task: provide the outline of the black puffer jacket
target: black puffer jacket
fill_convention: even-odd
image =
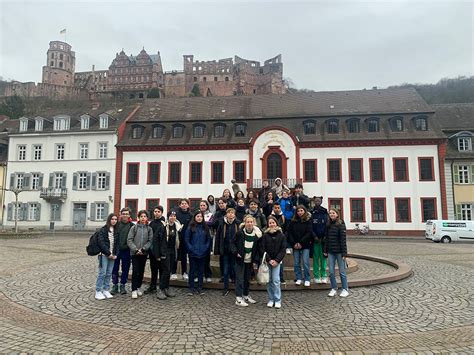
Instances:
[[[117,230],[114,231],[114,245],[112,246],[113,250],[111,249],[110,242],[108,234],[108,229],[106,225],[99,230],[99,232],[97,242],[102,254],[106,256],[110,256],[111,254],[116,255],[118,255],[119,249],[119,243]]]
[[[335,254],[340,253],[344,256],[347,256],[346,231],[346,227],[344,221],[341,220],[340,223],[335,221],[330,220],[327,225],[326,232],[325,242],[324,247],[324,253],[331,253]]]
[[[263,255],[266,251],[266,261],[274,260],[280,263],[285,256],[286,248],[286,238],[279,226],[274,231],[266,230],[259,242],[259,263]]]
[[[300,243],[302,245],[302,249],[310,249],[312,245],[313,237],[312,225],[311,216],[307,211],[300,219],[297,214],[293,217],[288,226],[287,231],[287,237],[289,243],[293,248],[296,243]]]

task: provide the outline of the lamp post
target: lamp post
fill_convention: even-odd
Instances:
[[[1,190],[6,191],[10,191],[14,193],[15,195],[15,234],[18,234],[18,195],[25,190],[13,188],[6,188],[0,187]]]

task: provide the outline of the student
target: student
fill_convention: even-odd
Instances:
[[[291,199],[292,200],[292,204],[296,210],[296,206],[300,205],[304,205],[307,210],[309,209],[309,204],[310,200],[308,196],[306,196],[303,192],[303,188],[302,184],[298,183],[299,184],[295,184],[294,191],[293,195]]]
[[[161,246],[157,243],[159,242],[159,238],[158,234],[160,234],[166,222],[165,218],[163,215],[163,206],[156,206],[153,211],[154,218],[149,224],[153,231],[153,235],[152,244],[149,251],[149,256],[151,276],[149,288],[144,291],[144,294],[151,294],[157,292],[157,283],[159,266],[160,262],[161,252]]]
[[[231,252],[230,245],[235,236],[238,231],[239,226],[235,216],[235,209],[231,208],[227,208],[226,215],[220,222],[217,230],[214,248],[214,254],[219,255],[222,259],[222,267],[221,272],[223,276],[224,287],[223,296],[227,296],[230,292],[228,288],[229,284],[229,277],[235,280],[235,259]]]
[[[185,244],[183,240],[184,236],[184,232],[185,232],[189,224],[192,219],[192,215],[190,209],[189,200],[182,198],[179,203],[179,207],[177,211],[177,218],[183,227],[183,232],[178,236],[181,238],[179,241],[178,258],[181,262],[181,271],[183,280],[188,280],[187,267],[187,253]],[[176,274],[177,267],[173,270]]]
[[[267,217],[271,214],[273,207],[273,206],[276,201],[274,198],[274,195],[272,191],[269,191],[266,196],[263,203],[261,203],[263,214]]]
[[[160,255],[160,260],[159,277],[160,283],[159,287],[160,289],[157,294],[157,299],[163,300],[169,297],[175,297],[176,295],[169,287],[171,265],[175,262],[177,253],[177,243],[179,243],[179,233],[181,232],[182,226],[176,217],[176,211],[173,210],[168,213],[168,220],[163,228],[158,235],[158,240],[156,244],[161,246]]]
[[[217,201],[217,208],[211,220],[212,221],[211,226],[211,235],[213,235],[214,244],[211,250],[215,250],[216,236],[217,230],[219,226],[222,222],[221,222],[226,214],[227,204],[224,198],[219,198]],[[223,261],[223,257],[221,254],[219,257],[219,267],[221,275],[219,282],[223,282],[224,280],[223,274],[224,266]]]
[[[107,217],[106,224],[99,231],[97,242],[101,252],[98,256],[99,264],[95,290],[95,299],[100,300],[108,298],[113,298],[113,296],[110,292],[110,283],[112,271],[118,250],[118,244],[116,228],[117,221],[118,219],[116,214],[112,213]]]
[[[257,200],[259,203],[258,196],[257,197],[256,192],[252,190],[250,190],[247,194],[247,196],[245,202],[248,207],[253,200]]]
[[[245,201],[245,198],[244,193],[240,190],[239,190],[235,193],[234,200],[237,203],[239,199],[244,199]]]
[[[280,203],[281,209],[285,217],[286,224],[288,225],[293,217],[294,213],[294,209],[289,195],[290,191],[286,189],[282,191],[282,197],[277,201]],[[292,249],[292,245],[288,243],[286,251],[287,254],[291,254]]]
[[[199,210],[203,213],[204,217],[204,221],[207,225],[209,229],[210,228],[212,224],[212,214],[209,210],[209,205],[207,201],[205,200],[201,200],[199,206]],[[212,270],[210,265],[211,253],[211,248],[209,248],[208,255],[206,256],[205,265],[205,269],[204,273],[206,282],[211,282],[212,280]],[[213,237],[211,230],[211,246]]]
[[[198,210],[194,215],[185,233],[185,238],[184,238],[190,258],[189,290],[188,296],[196,294],[203,295],[204,291],[202,290],[205,264],[205,260],[210,248],[211,243],[211,239],[208,227],[204,220],[204,216],[202,212]],[[195,275],[198,279],[197,289],[195,286]]]
[[[248,210],[248,214],[252,216],[256,219],[256,225],[259,229],[264,230],[267,226],[267,221],[265,215],[260,211],[259,207],[259,203],[258,199],[255,198],[250,201]]]
[[[233,199],[232,195],[229,189],[228,190],[227,188],[223,190],[222,198],[226,201],[227,207],[228,208],[235,208],[236,203]]]
[[[275,202],[273,205],[273,209],[271,213],[271,217],[272,216],[277,220],[278,224],[282,230],[282,231],[286,236],[286,229],[287,225],[285,217],[281,211],[281,207],[279,202]],[[280,269],[280,283],[282,284],[286,284],[286,282],[284,278],[284,264],[282,261]],[[291,254],[291,252],[289,253],[286,254]]]
[[[147,258],[147,254],[149,250],[153,236],[153,230],[148,224],[148,213],[145,209],[138,212],[138,223],[131,228],[128,235],[127,242],[131,254],[133,270],[132,271],[132,298],[135,299],[142,295],[141,287],[143,280],[145,266]]]
[[[112,296],[119,293],[123,295],[127,294],[126,288],[125,286],[128,279],[131,262],[130,250],[127,244],[127,240],[130,229],[134,224],[130,220],[130,210],[127,206],[121,209],[120,220],[116,225],[117,233],[117,243],[118,252],[112,272],[112,278],[113,286],[111,292]],[[120,265],[122,270],[120,278],[120,290],[118,286],[119,278],[118,272],[119,274]]]
[[[236,305],[241,306],[248,306],[249,303],[253,304],[257,302],[249,295],[250,278],[252,270],[256,270],[257,268],[259,256],[258,255],[258,241],[262,234],[261,230],[255,226],[255,218],[247,214],[244,218],[239,230],[231,243],[230,247],[231,251],[235,258],[236,262]]]
[[[283,184],[282,179],[278,177],[274,181],[274,185],[272,186],[272,190],[273,190],[277,198],[281,198],[282,196],[283,190],[288,190],[289,192],[289,188],[285,185]]]
[[[212,213],[210,214],[214,214],[216,210],[216,205],[214,196],[212,194],[207,197],[208,207],[209,205],[209,211]]]
[[[310,287],[310,268],[309,264],[310,250],[312,247],[312,223],[311,216],[303,205],[296,206],[296,213],[288,225],[287,233],[289,244],[293,247],[294,263],[294,271],[296,279],[295,285],[301,285],[302,281],[301,268],[301,261],[303,262],[304,276],[304,287]]]
[[[286,239],[276,219],[271,215],[268,220],[268,226],[259,243],[259,247],[260,251],[259,255],[261,259],[266,252],[266,261],[270,269],[270,281],[267,285],[267,290],[269,298],[267,305],[267,307],[274,307],[278,309],[281,308],[281,303],[280,272],[281,263],[285,255],[286,243]]]
[[[236,212],[236,217],[239,222],[243,222],[244,217],[246,214],[247,210],[247,206],[245,205],[245,201],[242,197],[237,200],[237,204],[235,208]]]
[[[266,197],[267,199],[268,192],[272,191],[271,186],[270,188],[268,180],[263,180],[262,184],[262,188],[260,189],[258,194],[260,203],[260,205],[264,206],[262,205],[264,204]]]
[[[327,281],[326,260],[323,254],[324,246],[324,241],[326,232],[326,228],[329,218],[327,209],[321,206],[322,201],[322,197],[314,197],[314,207],[312,213],[312,226],[314,238],[313,247],[313,274],[316,283],[322,283],[327,284],[328,280]]]
[[[331,289],[328,295],[330,297],[334,297],[337,293],[337,284],[335,274],[335,264],[337,259],[342,287],[340,297],[347,297],[349,294],[346,273],[346,259],[347,255],[346,234],[346,229],[344,221],[340,217],[339,210],[332,208],[329,211],[329,220],[327,226],[324,254],[329,260],[329,266]]]

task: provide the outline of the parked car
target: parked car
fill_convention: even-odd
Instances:
[[[459,241],[474,241],[474,221],[454,220],[428,220],[426,223],[425,238],[436,242],[449,243]]]

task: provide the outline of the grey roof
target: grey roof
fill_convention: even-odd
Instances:
[[[432,105],[435,111],[434,120],[438,121],[439,124],[444,131],[474,130],[474,103],[467,103],[463,104],[438,104]]]

